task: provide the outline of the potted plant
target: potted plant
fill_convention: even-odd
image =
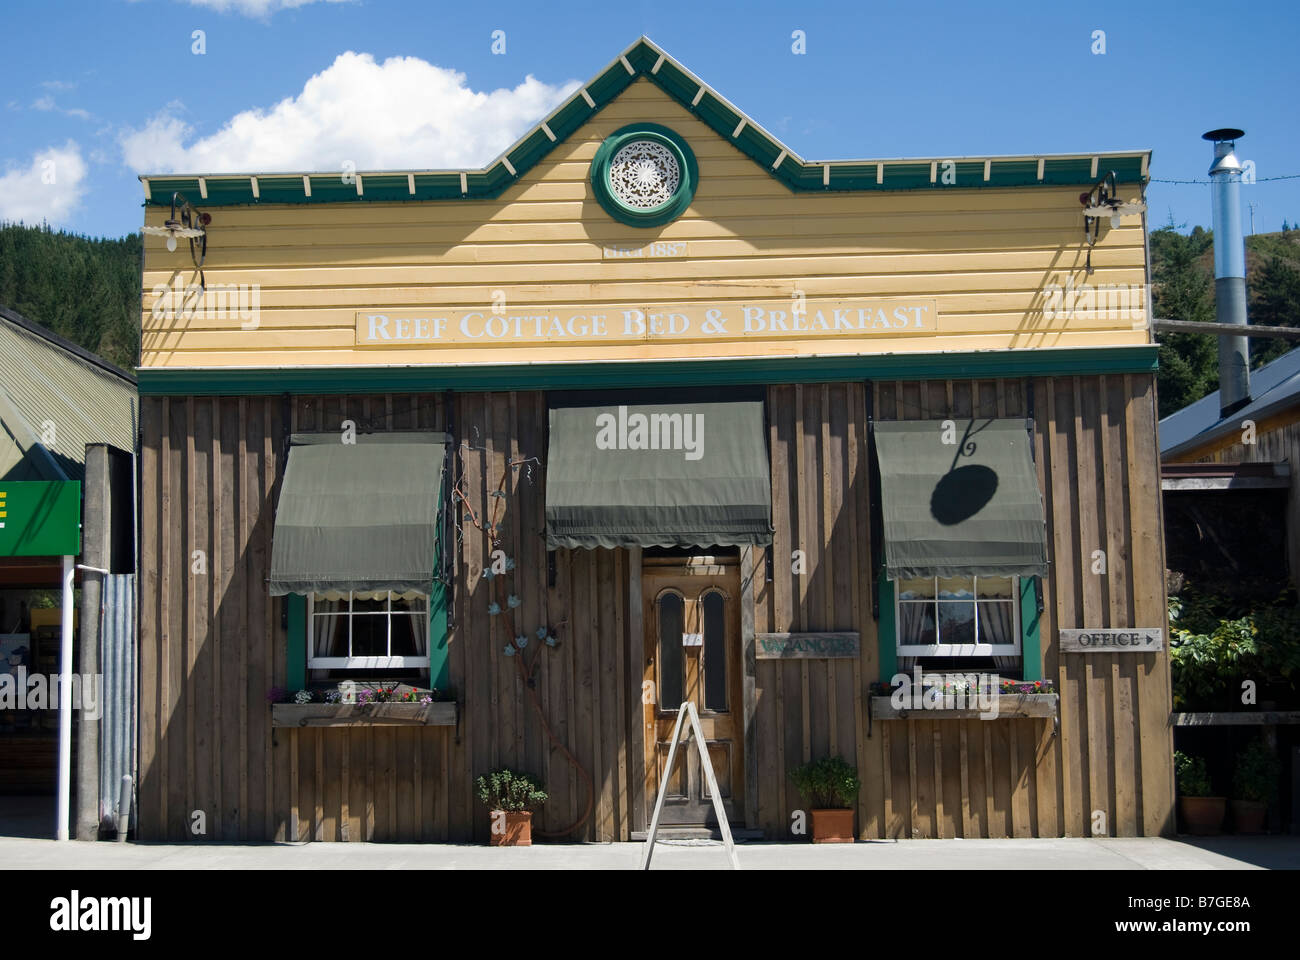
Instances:
[[[856,803],[860,787],[860,781],[855,768],[839,757],[824,757],[798,767],[790,773],[791,779],[811,810],[813,843],[843,842],[851,844],[855,840],[853,807]]]
[[[479,800],[486,805],[490,813],[490,846],[531,846],[531,818],[533,810],[545,803],[547,796],[531,776],[502,769],[479,777],[476,782],[476,789]]]
[[[1262,739],[1256,739],[1237,755],[1234,771],[1232,809],[1235,832],[1245,834],[1264,832],[1265,818],[1269,801],[1274,798],[1280,773],[1280,767],[1274,750]]]
[[[1175,770],[1178,788],[1180,793],[1179,808],[1183,823],[1188,833],[1195,835],[1219,835],[1226,810],[1226,797],[1211,796],[1212,788],[1205,761],[1202,757],[1193,757],[1175,750]]]

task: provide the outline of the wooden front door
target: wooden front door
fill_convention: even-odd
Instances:
[[[644,720],[646,796],[648,809],[653,807],[665,770],[672,734],[681,702],[694,700],[729,821],[734,826],[743,816],[744,769],[739,567],[735,561],[717,558],[663,559],[648,557],[643,568],[643,592],[646,660],[641,693]],[[661,817],[661,823],[679,825],[717,825],[697,743],[679,747]],[[689,720],[683,725],[683,741],[689,733]]]

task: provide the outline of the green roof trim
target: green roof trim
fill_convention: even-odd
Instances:
[[[792,191],[878,191],[963,189],[989,187],[1088,185],[1113,170],[1119,183],[1146,183],[1150,151],[1070,156],[909,159],[901,160],[805,161],[644,36],[490,165],[481,170],[358,172],[363,190],[341,173],[175,175],[143,176],[147,205],[168,206],[173,192],[183,192],[192,203],[208,206],[350,202],[381,202],[495,198],[640,77],[645,77]],[[941,173],[932,176],[933,166],[954,163],[955,182],[945,183]],[[553,142],[542,128],[544,124],[556,136]]]
[[[143,396],[185,396],[378,393],[397,392],[479,391],[830,382],[868,380],[962,379],[1136,373],[1153,373],[1157,367],[1157,346],[1140,346],[1054,349],[1030,348],[970,353],[925,353],[864,356],[786,357],[659,361],[366,367],[170,368],[139,368],[139,393]]]

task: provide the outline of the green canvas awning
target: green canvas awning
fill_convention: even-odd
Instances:
[[[1045,517],[1024,419],[960,420],[945,434],[943,421],[899,421],[874,423],[874,436],[880,469],[886,570],[889,578],[943,577],[976,574],[1004,576],[1046,575]]]
[[[447,436],[440,433],[393,433],[355,436],[356,443],[343,443],[340,432],[325,434],[293,434],[274,525],[270,585],[271,596],[335,590],[431,590],[437,556],[437,523]]]
[[[727,546],[771,543],[771,484],[761,401],[554,407],[549,412],[550,433],[546,471],[546,515],[548,548]]]

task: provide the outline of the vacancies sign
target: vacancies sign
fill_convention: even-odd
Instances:
[[[812,341],[934,334],[938,329],[937,305],[933,299],[881,300],[825,300],[800,298],[742,303],[692,303],[655,306],[500,306],[356,311],[356,345],[392,347],[590,346],[666,342]]]

